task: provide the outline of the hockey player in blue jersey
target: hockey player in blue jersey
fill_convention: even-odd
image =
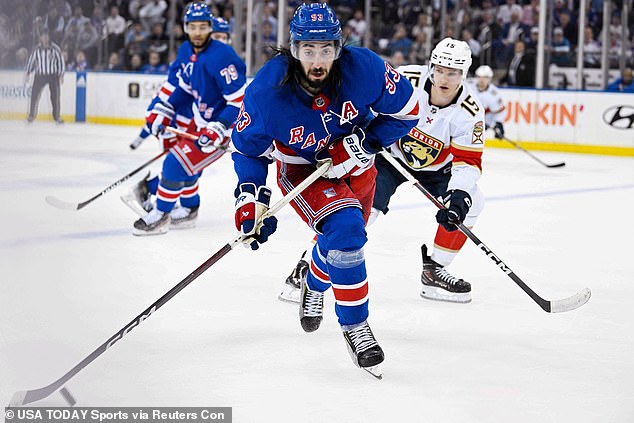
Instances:
[[[178,227],[191,227],[197,216],[200,200],[198,193],[198,180],[204,168],[222,156],[229,141],[229,132],[237,117],[246,86],[245,65],[230,46],[212,39],[212,15],[204,3],[192,3],[187,8],[184,19],[185,29],[194,52],[178,74],[178,84],[167,100],[156,103],[146,118],[147,130],[154,135],[158,135],[172,122],[176,111],[188,104],[192,106],[193,117],[186,131],[200,136],[196,142],[179,137],[177,143],[170,150],[163,164],[161,180],[158,185],[156,206],[146,215],[134,223],[133,234],[138,235],[149,235],[166,233],[170,225]],[[179,198],[181,207],[173,209]]]
[[[299,313],[301,326],[307,333],[317,330],[322,320],[324,292],[332,286],[336,303],[335,310],[351,356],[356,365],[380,377],[378,366],[385,357],[368,324],[368,286],[363,249],[366,240],[365,223],[369,215],[375,186],[374,154],[407,134],[416,122],[418,105],[410,83],[369,49],[341,46],[341,26],[333,11],[326,4],[302,4],[296,11],[290,25],[291,44],[289,50],[283,49],[260,70],[246,91],[243,106],[232,136],[236,151],[232,155],[238,179],[235,222],[241,233],[252,238],[251,248],[256,249],[276,230],[277,222],[274,216],[260,222],[260,217],[268,208],[271,190],[265,185],[271,156],[277,161],[277,184],[285,195],[313,172],[319,159],[332,158],[332,166],[327,173],[302,192],[291,204],[300,217],[319,235],[312,251],[308,276],[303,286]],[[371,109],[379,115],[364,129],[360,128]]]
[[[159,184],[160,171],[151,169],[146,176],[121,197],[122,201],[142,217],[153,208],[153,198],[156,194]],[[179,49],[176,58],[169,68],[168,78],[162,85],[147,109],[146,116],[152,111],[157,103],[166,102],[178,83],[178,73],[189,61],[190,57],[195,53],[190,41],[186,40]],[[223,18],[212,17],[212,27],[211,38],[225,44],[230,44],[230,26]],[[189,125],[193,116],[192,105],[186,102],[175,111],[175,116],[171,124],[178,129],[185,131]],[[168,132],[164,132],[158,136],[163,149],[167,150],[176,144],[177,138],[175,134]],[[134,150],[151,134],[145,125],[135,140],[130,144],[130,148]],[[172,222],[172,227],[184,227],[189,225],[179,225],[177,216]],[[172,218],[176,214],[181,214],[183,210],[178,210],[172,213]],[[205,41],[202,39],[197,41],[197,44],[203,45]],[[191,223],[192,216],[190,215],[187,220]]]

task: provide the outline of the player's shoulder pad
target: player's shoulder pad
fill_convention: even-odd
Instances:
[[[458,110],[463,111],[457,114],[463,122],[471,120],[478,121],[484,119],[484,111],[485,109],[481,101],[478,96],[467,84],[463,84],[463,91],[458,100]]]
[[[360,81],[367,80],[375,71],[375,75],[383,79],[385,71],[385,61],[374,52],[366,48],[350,46],[345,46],[341,55],[340,62],[341,68],[343,72],[350,72],[353,80]]]
[[[272,93],[271,89],[277,89],[286,74],[288,67],[288,59],[282,55],[277,55],[265,63],[256,74],[254,78],[247,88],[247,92],[255,93],[256,92],[267,92]]]
[[[427,66],[425,65],[421,65],[411,64],[409,65],[403,65],[398,67],[397,70],[400,74],[406,75],[409,73],[415,73],[426,74],[427,72]]]

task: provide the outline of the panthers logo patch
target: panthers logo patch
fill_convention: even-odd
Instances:
[[[484,142],[483,140],[484,126],[482,121],[478,121],[474,126],[473,131],[472,144],[483,144]]]
[[[439,156],[443,148],[444,144],[440,141],[427,135],[415,127],[410,132],[407,136],[401,138],[398,142],[398,146],[402,153],[404,158],[412,169],[421,169],[434,163]]]

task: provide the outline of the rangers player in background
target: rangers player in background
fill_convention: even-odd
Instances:
[[[481,157],[484,145],[484,109],[463,82],[471,65],[471,51],[465,42],[446,38],[438,43],[431,55],[430,66],[410,65],[399,67],[398,72],[410,80],[418,95],[420,107],[417,125],[405,136],[389,147],[389,152],[431,193],[442,200],[448,209],[437,212],[436,219],[439,223],[434,243],[433,253],[429,256],[427,245],[422,246],[423,271],[421,275],[422,288],[421,296],[430,299],[465,303],[471,301],[471,287],[468,282],[453,276],[446,270],[466,241],[466,236],[457,230],[456,223],[463,223],[469,227],[473,226],[484,205],[484,198],[477,185],[482,169]],[[373,223],[380,213],[387,213],[390,198],[406,179],[388,162],[379,155],[376,160],[377,176],[375,194],[369,223]],[[307,260],[303,257],[287,279],[279,298],[288,301],[295,301],[297,289],[293,287],[306,277]]]
[[[335,311],[351,356],[356,365],[380,378],[378,366],[385,357],[368,324],[368,284],[363,248],[367,240],[365,224],[370,213],[376,172],[373,164],[375,154],[409,132],[416,122],[418,103],[410,83],[369,49],[342,47],[340,22],[327,4],[314,3],[299,5],[290,24],[291,45],[264,65],[246,91],[243,106],[232,136],[236,151],[232,156],[238,180],[235,222],[242,234],[251,237],[253,250],[277,229],[276,217],[270,217],[258,224],[259,218],[268,208],[271,190],[265,186],[271,154],[277,161],[277,183],[285,195],[315,171],[318,160],[332,158],[332,166],[325,175],[302,192],[291,204],[300,217],[317,233],[317,242],[311,253],[311,266],[302,289],[299,314],[301,326],[307,333],[317,330],[323,318],[323,300],[325,291],[332,287],[336,302]],[[363,130],[358,125],[363,123],[371,108],[379,115]]]
[[[505,108],[504,102],[500,94],[499,88],[492,83],[493,75],[493,71],[488,65],[482,65],[476,69],[475,74],[476,78],[469,81],[471,91],[478,99],[485,110],[485,129],[489,129],[493,130],[495,137],[499,139],[504,139],[505,133],[503,123],[504,118],[503,115]]]
[[[161,178],[158,185],[156,207],[143,217],[135,222],[133,233],[137,235],[161,234],[167,232],[171,221],[179,225],[191,226],[197,217],[200,200],[198,193],[198,180],[204,168],[220,158],[225,152],[224,148],[229,142],[229,132],[237,117],[246,86],[245,65],[230,46],[212,39],[212,15],[205,3],[192,3],[187,8],[184,19],[185,30],[194,51],[187,64],[178,72],[178,84],[167,100],[156,103],[146,118],[147,130],[154,135],[160,135],[174,118],[176,110],[191,103],[194,116],[186,131],[200,136],[197,141],[179,138],[164,160]],[[179,198],[181,206],[170,215]]]
[[[159,169],[151,168],[146,176],[121,197],[122,201],[142,217],[154,208],[153,196],[156,196],[159,183],[160,173]],[[156,104],[160,102],[166,102],[178,84],[178,73],[187,64],[194,53],[193,45],[187,39],[179,49],[175,60],[170,66],[167,80],[162,85],[157,94],[147,108],[146,117],[150,114]],[[185,131],[189,125],[193,116],[192,104],[186,102],[175,111],[175,116],[171,125],[181,130]],[[212,29],[211,38],[226,44],[230,44],[230,30],[229,25],[224,19],[212,17]],[[176,216],[184,211],[177,210],[179,205],[177,203],[172,213],[172,220],[170,226],[174,228],[180,228],[191,227],[194,221],[191,215],[187,215],[187,221],[178,223],[180,219]],[[158,137],[163,149],[168,150],[176,144],[176,135],[169,132],[162,132]],[[144,126],[137,138],[130,144],[130,148],[134,150],[150,135],[147,126]],[[195,41],[202,46],[207,41],[203,36]]]

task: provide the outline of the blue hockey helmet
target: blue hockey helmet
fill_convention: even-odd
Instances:
[[[213,17],[212,20],[213,32],[228,33],[226,34],[230,33],[230,25],[227,21],[222,18]]]
[[[204,3],[190,3],[187,8],[184,17],[184,22],[185,26],[190,22],[208,22],[213,26],[212,20],[213,16],[207,5]]]
[[[301,41],[335,41],[336,52],[335,59],[339,56],[341,48],[341,41],[342,33],[340,23],[335,13],[327,4],[317,3],[304,3],[298,7],[290,23],[290,31],[291,51],[294,57],[297,58],[297,43]]]

